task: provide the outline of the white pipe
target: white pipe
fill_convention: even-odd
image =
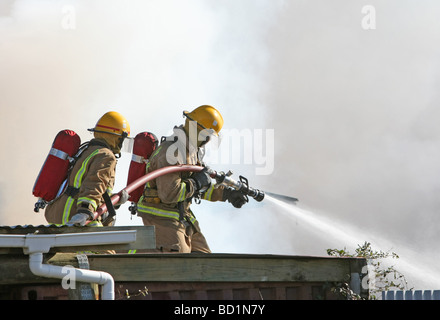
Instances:
[[[114,292],[114,280],[112,276],[108,273],[100,271],[87,270],[83,269],[71,268],[75,272],[74,276],[75,281],[90,283],[96,283],[102,285],[102,300],[114,300],[115,293]],[[29,263],[30,269],[35,275],[45,277],[63,279],[66,275],[65,268],[58,266],[51,265],[47,264],[43,264],[43,255],[41,252],[29,253]]]
[[[43,264],[43,253],[47,253],[53,247],[98,245],[109,244],[128,243],[136,241],[136,230],[122,230],[120,231],[92,232],[68,234],[62,234],[40,235],[36,234],[18,235],[0,235],[0,247],[22,247],[25,254],[29,254],[29,264],[31,272],[38,276],[62,279],[66,276],[65,267]],[[75,277],[75,281],[90,283],[96,283],[102,286],[102,300],[113,300],[115,295],[114,290],[114,280],[112,276],[106,272],[71,268],[75,272],[72,278]]]

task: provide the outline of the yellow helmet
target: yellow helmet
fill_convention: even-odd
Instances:
[[[128,122],[125,117],[123,117],[119,112],[111,111],[104,114],[98,121],[93,129],[87,129],[90,131],[108,133],[120,136],[130,136],[130,127]]]
[[[224,122],[223,118],[219,111],[213,107],[209,105],[202,105],[192,111],[193,112],[184,111],[182,114],[190,120],[195,121],[204,129],[210,129],[214,130],[217,135],[218,135],[223,126]]]

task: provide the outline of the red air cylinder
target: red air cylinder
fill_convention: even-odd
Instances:
[[[52,147],[40,171],[33,188],[33,195],[42,199],[48,202],[52,200],[56,197],[62,183],[67,177],[69,166],[69,157],[73,157],[77,152],[81,143],[80,137],[73,131],[69,130],[63,130],[58,133],[53,142]]]
[[[129,171],[128,175],[127,184],[128,185],[146,174],[146,168],[148,160],[152,153],[154,152],[158,145],[158,140],[156,136],[152,133],[148,132],[141,132],[134,137],[133,152],[132,159],[130,163]],[[143,186],[141,186],[136,189],[129,194],[131,195],[130,200],[132,202],[137,202],[141,196],[143,191]]]

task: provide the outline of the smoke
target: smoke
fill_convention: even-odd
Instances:
[[[119,111],[129,120],[133,134],[146,130],[155,132],[159,137],[168,133],[174,125],[183,123],[182,112],[208,102],[221,110],[226,121],[225,128],[240,128],[240,124],[247,128],[261,128],[262,107],[254,102],[258,89],[257,80],[248,75],[256,68],[261,75],[265,59],[258,38],[250,35],[264,30],[265,24],[258,26],[263,15],[263,1],[257,2],[248,10],[250,3],[224,2],[226,8],[213,1],[132,1],[128,3],[121,1],[55,1],[11,0],[2,3],[0,15],[0,77],[1,133],[6,138],[1,156],[2,171],[0,182],[2,205],[0,209],[1,224],[36,224],[45,222],[42,214],[34,214],[32,210],[35,199],[31,193],[32,187],[57,131],[68,128],[77,131],[85,142],[90,136],[86,129],[92,127],[103,113],[110,110]],[[119,161],[117,187],[124,187],[129,161],[129,155]],[[235,112],[252,107],[254,112],[246,114]]]
[[[182,111],[212,100],[214,85],[206,88],[205,84],[216,74],[210,74],[206,61],[212,49],[211,39],[216,31],[201,1],[189,1],[185,3],[177,1],[130,1],[129,5],[122,1],[45,1],[18,0],[2,3],[0,18],[0,78],[1,132],[5,142],[1,157],[2,174],[0,180],[2,203],[0,214],[1,224],[14,224],[45,223],[42,214],[36,215],[32,212],[34,199],[31,193],[34,181],[47,154],[54,137],[58,131],[67,128],[77,131],[84,141],[91,139],[86,129],[92,127],[103,113],[110,110],[119,111],[129,120],[133,134],[147,129],[162,136],[176,124],[180,124]],[[128,171],[128,159],[121,159],[121,174]],[[122,175],[119,181],[122,187],[127,177]]]
[[[2,168],[1,182],[2,203],[0,216],[2,224],[20,224],[43,223],[44,219],[41,214],[37,215],[32,212],[34,199],[31,194],[34,181],[58,130],[69,128],[78,132],[84,140],[88,140],[85,129],[93,126],[103,110],[107,109],[117,87],[117,75],[121,73],[118,62],[123,55],[123,48],[119,47],[111,41],[111,34],[102,33],[98,39],[100,25],[91,32],[86,25],[75,33],[62,28],[63,8],[66,2],[42,1],[9,1],[9,6],[3,7],[0,16],[0,36],[1,40],[0,61],[0,98],[2,126],[1,131],[5,144],[0,156]],[[100,40],[105,40],[105,46],[100,46]],[[110,32],[115,27],[106,25]],[[120,43],[124,46],[124,37]],[[100,99],[104,94],[106,98]],[[108,95],[103,93],[108,90]]]
[[[296,196],[314,211],[337,221],[343,221],[361,229],[373,238],[377,235],[394,243],[394,251],[412,252],[410,261],[434,265],[439,258],[435,248],[439,242],[438,225],[439,157],[439,131],[434,123],[437,115],[439,67],[438,56],[440,47],[435,42],[439,37],[437,15],[440,7],[432,1],[423,1],[417,5],[393,1],[369,1],[376,10],[376,30],[365,30],[361,26],[363,1],[322,1],[302,2],[296,1],[286,4],[267,42],[271,54],[265,79],[269,83],[265,98],[271,110],[267,126],[276,128],[278,151],[275,158],[276,168],[272,178],[266,181],[265,188]]]
[[[439,176],[438,84],[440,39],[438,16],[440,6],[434,1],[403,2],[399,1],[368,1],[376,10],[376,29],[366,30],[362,27],[364,1],[269,1],[265,0],[217,1],[196,0],[102,1],[5,0],[0,3],[0,115],[4,149],[0,153],[0,225],[45,223],[42,213],[36,214],[32,211],[35,200],[31,193],[34,181],[57,132],[67,128],[77,131],[85,142],[90,136],[85,129],[92,127],[103,113],[110,110],[120,111],[130,123],[133,134],[147,130],[160,136],[169,134],[172,127],[182,123],[182,112],[203,104],[211,104],[219,108],[225,120],[225,129],[274,130],[274,168],[270,175],[257,175],[253,164],[218,163],[214,169],[226,170],[232,167],[237,174],[247,175],[252,187],[298,197],[301,205],[320,215],[361,228],[364,232],[392,240],[398,253],[400,247],[436,257],[433,251],[440,239],[437,231],[440,183]],[[329,246],[327,240],[302,227],[301,220],[294,223],[269,204],[251,202],[239,211],[224,203],[204,203],[194,209],[213,251],[323,255]],[[124,188],[129,164],[129,155],[124,155],[118,162],[116,189]],[[120,224],[141,222],[127,219],[128,210],[121,208]]]
[[[376,29],[366,30],[362,27],[364,1],[288,1],[277,13],[269,30],[258,35],[267,58],[259,87],[258,100],[265,111],[265,128],[275,128],[275,170],[269,177],[256,177],[255,182],[263,189],[299,197],[299,205],[340,224],[343,231],[346,225],[362,230],[370,239],[387,239],[379,242],[382,250],[395,250],[404,261],[414,263],[409,278],[418,285],[430,286],[427,276],[417,266],[432,267],[430,277],[438,273],[436,246],[439,242],[438,225],[439,157],[439,131],[436,127],[438,95],[437,91],[439,71],[438,55],[440,47],[435,43],[439,37],[437,16],[440,7],[430,0],[415,4],[392,1],[369,1],[376,11]],[[254,207],[229,215],[226,222],[220,223],[216,215],[212,219],[216,224],[210,232],[229,230],[227,250],[235,251],[239,242],[241,249],[262,253],[325,254],[325,249],[335,245],[335,239],[311,232],[300,220],[295,224],[279,214],[281,209],[265,205],[264,209]],[[356,248],[355,244],[336,243],[340,247]],[[237,224],[232,232],[228,224]]]
[[[271,88],[277,88],[276,94],[268,93],[266,98],[271,102],[270,125],[277,128],[277,143],[286,147],[277,149],[276,163],[278,169],[268,187],[275,188],[287,178],[292,181],[286,191],[293,193],[309,205],[334,215],[338,218],[373,229],[412,244],[421,240],[425,243],[438,242],[436,227],[438,204],[437,195],[440,185],[437,178],[439,171],[437,163],[440,156],[438,145],[439,132],[432,123],[436,113],[434,106],[438,101],[436,90],[439,71],[438,59],[439,47],[431,40],[439,38],[434,15],[440,8],[429,1],[424,1],[421,6],[393,1],[371,3],[376,9],[377,29],[365,31],[361,26],[361,2],[337,2],[314,1],[318,6],[296,2],[286,7],[278,21],[278,27],[269,41],[272,57],[267,78],[271,80]]]

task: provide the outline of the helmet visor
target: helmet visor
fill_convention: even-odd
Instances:
[[[219,148],[220,145],[222,140],[222,135],[221,133],[217,133],[214,129],[204,129],[200,131],[198,136],[198,140],[202,142],[202,146],[209,142],[211,143],[209,144],[215,148]]]
[[[121,152],[129,153],[133,153],[134,139],[130,137],[125,137],[122,144],[121,148]]]

